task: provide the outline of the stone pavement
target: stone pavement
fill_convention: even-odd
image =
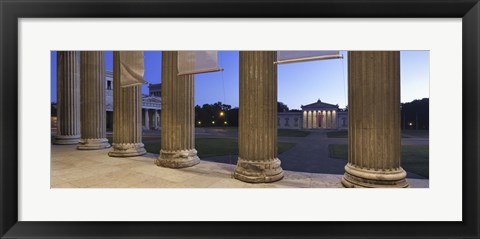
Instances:
[[[340,181],[342,175],[322,174],[286,171],[284,179],[275,183],[263,184],[255,184],[245,183],[232,178],[232,175],[235,165],[203,161],[199,164],[190,168],[178,169],[161,168],[153,164],[158,154],[147,154],[143,156],[124,158],[113,158],[106,155],[110,149],[88,151],[84,150],[76,150],[76,145],[52,145],[51,176],[51,188],[58,188],[342,188]],[[406,179],[412,187],[428,188],[429,180],[417,179]]]

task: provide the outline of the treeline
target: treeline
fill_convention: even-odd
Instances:
[[[238,117],[239,111],[238,107],[232,108],[231,105],[223,104],[222,102],[218,102],[213,104],[205,104],[201,106],[195,106],[195,123],[196,127],[230,127],[228,126],[238,127]],[[300,111],[298,110],[289,110],[287,105],[281,102],[277,102],[277,112],[285,112]]]
[[[421,130],[425,130],[429,129],[429,98],[424,98],[420,100],[415,100],[411,102],[407,103],[401,103],[401,128],[404,129]]]
[[[195,106],[195,123],[196,127],[219,127],[238,126],[238,108],[234,108],[232,109],[231,105],[223,104],[222,102],[218,102],[213,104],[205,104],[202,106],[198,106],[200,105]]]

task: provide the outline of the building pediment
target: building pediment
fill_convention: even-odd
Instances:
[[[302,110],[310,110],[327,109],[331,109],[338,110],[339,106],[337,105],[327,103],[323,102],[320,100],[317,101],[317,102],[306,105],[303,105],[301,106]]]

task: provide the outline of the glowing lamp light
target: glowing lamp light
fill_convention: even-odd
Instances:
[[[198,121],[199,126],[201,123],[201,121]]]
[[[410,122],[409,125],[410,126],[412,126],[414,124]]]
[[[215,124],[215,121],[212,121],[212,124]]]
[[[227,121],[225,121],[224,123],[226,126],[227,122]]]
[[[224,112],[222,112],[224,111],[220,112],[220,116],[224,116]]]

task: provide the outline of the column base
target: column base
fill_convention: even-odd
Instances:
[[[347,188],[405,188],[410,186],[406,181],[406,173],[401,167],[397,169],[389,170],[376,170],[362,169],[358,167],[354,166],[349,163],[345,167],[345,173],[342,179],[342,185]]]
[[[80,135],[58,135],[54,137],[53,144],[60,145],[67,145],[78,144],[80,141]]]
[[[156,159],[155,164],[158,166],[170,168],[181,168],[190,167],[200,163],[200,160],[195,149],[190,149],[192,150],[180,150],[174,151],[162,150],[160,151],[160,155],[158,159]]]
[[[268,183],[277,181],[281,180],[284,176],[283,170],[280,165],[281,165],[281,161],[277,158],[265,162],[263,161],[251,161],[243,159],[239,157],[235,170],[233,175],[235,179],[246,182],[253,183]]]
[[[143,143],[113,143],[112,146],[113,149],[107,154],[111,157],[129,157],[138,156],[146,154],[146,151]]]
[[[96,150],[101,149],[110,148],[110,145],[107,138],[97,138],[95,139],[80,139],[79,146],[78,144],[77,149],[82,150]]]

